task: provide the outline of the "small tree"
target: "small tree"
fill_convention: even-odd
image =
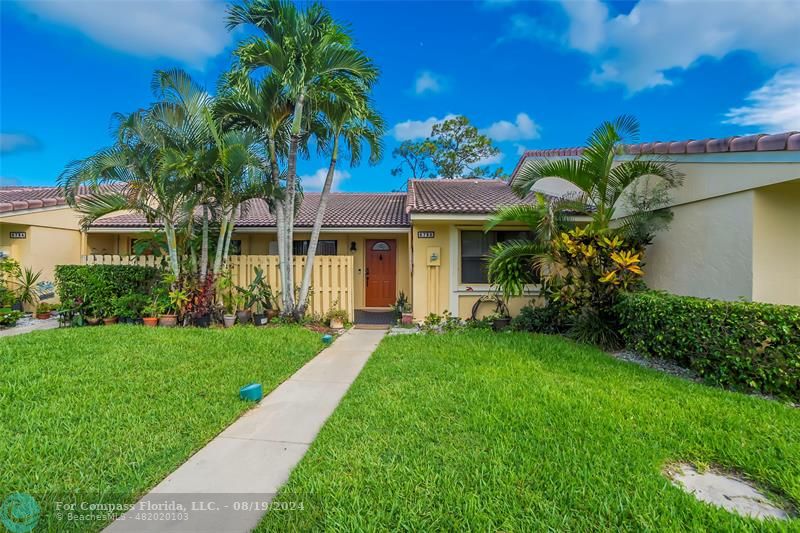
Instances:
[[[392,176],[401,176],[407,169],[410,175],[410,179],[418,179],[436,177],[431,158],[435,150],[435,146],[429,139],[419,142],[405,141],[392,151],[392,157],[396,159],[400,159],[398,166],[391,170]]]
[[[478,132],[477,128],[471,124],[465,116],[459,116],[443,122],[434,126],[429,140],[436,147],[431,157],[438,170],[441,177],[449,179],[460,177],[482,177],[488,173],[485,167],[475,167],[477,163],[500,154],[500,150],[493,145],[491,139]]]

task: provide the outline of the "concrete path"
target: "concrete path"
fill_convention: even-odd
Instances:
[[[246,532],[255,527],[271,505],[294,507],[303,505],[306,510],[289,510],[280,512],[314,512],[312,495],[296,495],[284,502],[272,502],[274,495],[287,480],[294,466],[300,461],[326,420],[334,410],[384,335],[387,331],[349,330],[261,401],[259,405],[245,414],[159,484],[132,509],[105,530],[115,532],[145,531],[150,532]]]
[[[53,318],[41,320],[33,318],[22,318],[14,327],[0,330],[0,337],[8,337],[28,333],[32,331],[53,329],[58,328],[58,318]]]

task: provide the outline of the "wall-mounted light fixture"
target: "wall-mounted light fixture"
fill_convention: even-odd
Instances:
[[[355,241],[351,241],[350,246],[350,252],[356,252],[357,248],[356,243]]]

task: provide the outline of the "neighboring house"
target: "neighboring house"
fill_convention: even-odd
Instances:
[[[800,305],[800,133],[685,142],[643,144],[630,147],[631,152],[669,154],[686,177],[684,186],[673,195],[675,218],[669,231],[658,235],[646,258],[647,282],[653,287],[677,293],[728,299],[740,298]],[[493,243],[519,237],[523,226],[505,225],[487,234],[482,231],[486,219],[497,207],[521,202],[505,181],[460,179],[452,180],[411,180],[406,193],[331,193],[317,255],[353,256],[353,304],[356,309],[388,308],[401,290],[412,300],[415,319],[422,320],[427,314],[447,311],[468,318],[477,299],[492,292],[482,268],[483,257]],[[79,233],[76,215],[66,207],[54,188],[0,188],[0,248],[25,264],[45,270],[48,280],[54,264],[79,262],[84,255],[130,255],[133,242],[150,229],[142,217],[130,214],[109,217],[94,223],[87,233]],[[277,255],[274,220],[263,201],[249,201],[239,220],[233,238],[233,253],[245,255]],[[294,249],[299,256],[305,253],[319,195],[307,192],[297,218]],[[542,157],[579,157],[580,148],[525,152],[512,177],[528,159]],[[513,313],[537,295],[535,286],[524,296],[509,303]],[[10,232],[26,232],[26,239],[10,239]],[[52,205],[36,204],[43,197]],[[480,313],[492,310],[487,304]]]
[[[684,185],[673,193],[672,207],[674,219],[668,231],[658,234],[646,257],[645,278],[649,286],[679,294],[730,300],[741,299],[784,304],[800,305],[800,131],[781,134],[671,142],[644,143],[628,147],[629,157],[635,154],[656,154],[670,158],[685,176]],[[526,161],[537,158],[580,157],[581,148],[529,151],[523,155],[512,176],[512,181]]]

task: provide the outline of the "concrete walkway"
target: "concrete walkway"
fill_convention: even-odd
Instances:
[[[17,325],[11,328],[0,330],[0,337],[7,337],[14,336],[40,330],[46,330],[58,328],[58,319],[56,318],[45,319],[41,320],[33,318],[24,318],[19,321]]]
[[[188,532],[247,532],[256,526],[265,513],[276,492],[287,480],[292,469],[300,461],[326,420],[334,410],[386,332],[370,330],[349,330],[261,401],[259,405],[245,414],[159,484],[132,509],[108,527],[106,531]],[[312,496],[302,494],[272,505],[302,505],[307,509],[281,512],[314,512]]]

